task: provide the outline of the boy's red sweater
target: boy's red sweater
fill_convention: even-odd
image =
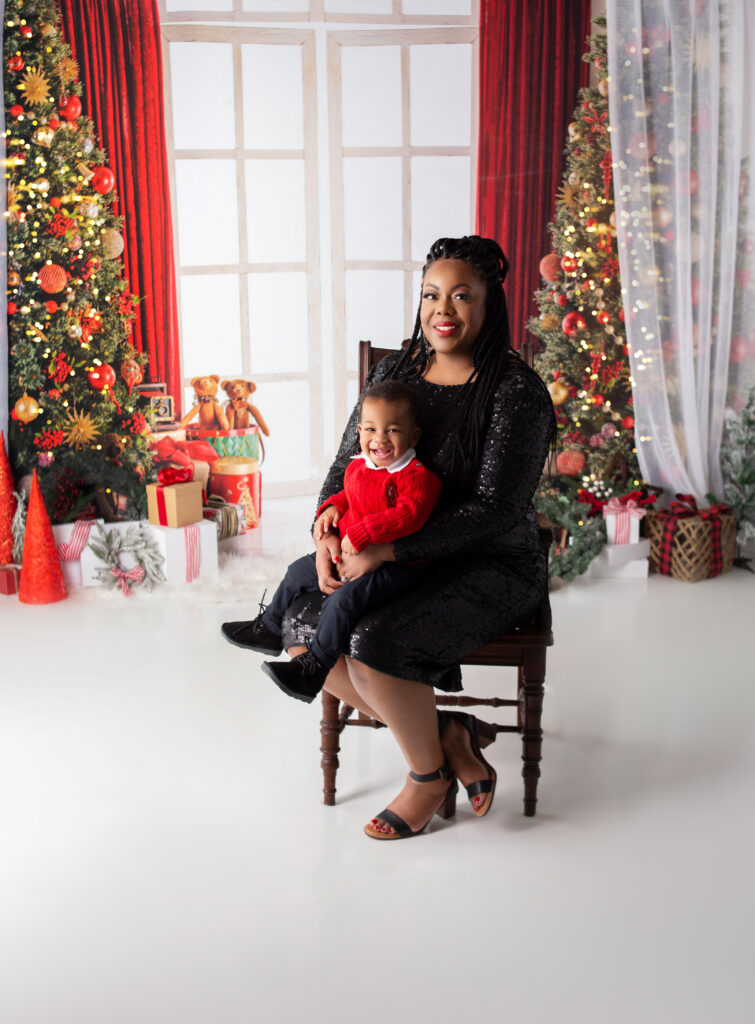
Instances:
[[[387,543],[414,532],[426,522],[439,496],[442,485],[438,477],[414,458],[404,469],[391,473],[386,469],[369,468],[361,457],[351,461],[345,472],[343,490],[324,501],[318,510],[318,516],[327,506],[335,506],[340,513],[338,528],[341,538],[347,536],[358,552],[370,544]]]

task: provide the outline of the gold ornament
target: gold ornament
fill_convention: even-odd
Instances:
[[[25,89],[26,99],[29,105],[35,106],[44,104],[49,98],[50,88],[50,84],[45,74],[35,67],[29,67],[20,84],[20,88]]]
[[[551,396],[554,405],[559,406],[565,402],[569,396],[569,389],[557,379],[548,384],[548,390]]]
[[[601,79],[598,83],[597,87],[600,94],[604,98],[608,96],[609,92],[609,84],[608,79]]]
[[[7,275],[7,280],[8,286],[13,288],[18,286],[21,282],[21,278],[20,274],[16,271],[9,271]]]
[[[557,194],[557,203],[571,209],[576,209],[578,202],[578,193],[576,188],[571,183],[565,183],[560,188]]]
[[[575,121],[569,123],[567,128],[568,136],[571,141],[575,141],[581,138],[581,132],[579,123]]]
[[[77,61],[70,56],[66,56],[59,61],[57,65],[57,70],[63,85],[66,85],[77,80],[79,72],[79,67]]]
[[[24,423],[28,423],[35,419],[40,413],[40,407],[36,400],[25,393],[15,404],[14,409],[17,419]]]
[[[44,177],[40,177],[33,182],[32,186],[40,192],[44,193],[49,191],[50,187],[50,183],[48,179]]]
[[[31,138],[33,142],[46,148],[50,146],[54,137],[54,130],[48,126],[44,125],[39,127],[32,133]]]
[[[21,210],[19,193],[14,185],[8,185],[7,189],[6,200],[8,219],[14,222],[19,222]]]
[[[106,228],[101,233],[100,238],[103,255],[108,259],[115,259],[119,257],[124,249],[124,240],[120,232],[112,228]]]
[[[542,326],[545,330],[550,331],[557,329],[560,325],[562,318],[554,314],[544,314],[541,318],[541,322]]]
[[[57,34],[57,30],[54,24],[48,23],[42,23],[40,27],[41,32],[42,36],[48,38],[53,37]]]
[[[67,420],[70,425],[64,434],[67,445],[71,448],[81,450],[91,444],[98,433],[96,426],[89,413],[77,412],[74,407],[73,413],[67,413]]]

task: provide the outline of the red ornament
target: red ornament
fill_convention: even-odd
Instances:
[[[578,264],[577,257],[566,255],[561,259],[561,268],[567,273],[571,274],[577,271]]]
[[[10,108],[9,112],[12,117],[16,118],[24,114],[24,109],[21,105],[15,104]]]
[[[604,403],[604,398],[601,394],[597,393],[592,396],[593,405],[600,406]]]
[[[596,318],[601,325],[607,325],[610,321],[610,315],[606,310],[601,310],[596,314]]]
[[[48,126],[56,131],[59,128],[60,124],[59,118],[54,115],[48,118]]]
[[[58,303],[53,300],[48,300],[45,304],[46,309],[49,314],[54,314],[59,309]]]
[[[66,271],[62,266],[55,264],[46,264],[38,271],[38,279],[40,287],[46,292],[54,294],[60,292],[65,288],[68,278]]]
[[[579,312],[573,311],[566,314],[562,321],[561,327],[565,334],[570,337],[574,337],[580,330],[584,330],[587,326],[587,323]]]
[[[568,299],[566,295],[562,293],[555,296],[555,303],[561,307],[565,307],[568,303]]]
[[[9,59],[7,67],[11,71],[19,71],[23,69],[24,65],[23,58],[19,55],[14,55]]]
[[[625,322],[625,317],[624,310],[625,309],[621,308],[618,313],[619,319],[623,322]]]
[[[547,281],[554,282],[559,279],[561,266],[559,258],[556,253],[550,253],[542,258],[539,265],[539,270],[542,277]]]
[[[128,358],[123,361],[120,371],[120,375],[127,385],[129,395],[131,395],[134,386],[142,382],[144,376],[142,367],[137,361],[132,358]]]
[[[114,386],[116,379],[116,375],[112,366],[106,363],[96,367],[87,374],[90,385],[98,391],[103,391]]]
[[[50,200],[50,205],[55,209],[60,209],[62,202],[59,197],[52,197]]]
[[[95,168],[91,183],[92,187],[101,194],[105,194],[113,189],[115,184],[115,176],[111,170],[103,165]]]
[[[25,38],[31,38],[32,34],[32,30],[31,26],[25,24],[20,27],[20,34]]]
[[[568,449],[559,453],[556,462],[557,468],[559,472],[566,476],[577,476],[584,469],[586,462],[586,457],[582,452],[572,449]]]
[[[11,301],[7,303],[7,313],[10,315],[17,313],[17,306],[15,302]]]
[[[60,115],[70,122],[75,120],[82,114],[82,109],[81,102],[78,96],[73,95],[69,97],[61,97],[58,107],[58,111]]]
[[[626,416],[622,419],[621,424],[623,428],[628,430],[634,427],[634,418],[631,416]]]

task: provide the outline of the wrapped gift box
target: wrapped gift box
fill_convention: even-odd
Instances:
[[[0,594],[5,595],[12,595],[17,593],[20,580],[20,574],[21,566],[11,563],[0,565]]]
[[[641,520],[646,514],[646,509],[640,508],[634,500],[624,500],[614,497],[602,508],[606,527],[607,540],[609,545],[617,545],[636,544],[639,540],[639,525]]]
[[[668,509],[647,512],[646,529],[651,544],[650,565],[652,571],[688,582],[695,582],[730,571],[733,566],[736,542],[736,522],[730,507],[721,504],[698,510],[695,498],[691,495],[678,494]]]
[[[148,511],[150,524],[177,528],[202,521],[203,517],[202,506],[202,484],[198,480],[184,483],[177,483],[168,485],[152,484],[147,485]]]
[[[168,585],[178,585],[218,573],[217,531],[214,523],[204,519],[179,528],[144,523],[144,527],[149,530],[163,558],[162,570]],[[102,582],[97,569],[107,568],[88,545],[81,553],[81,581],[84,586],[101,586]],[[124,531],[136,524],[125,522],[103,524],[106,530]],[[123,553],[121,565],[127,571],[135,567],[137,561],[128,553]]]
[[[88,541],[90,531],[95,522],[104,526],[104,520],[90,520],[78,520],[68,523],[53,525],[52,530],[66,585],[80,586],[82,582],[81,567],[81,555]]]
[[[261,513],[261,478],[258,461],[242,457],[224,457],[215,461],[211,468],[208,493],[219,497],[229,504],[243,505],[245,511],[246,529],[255,528]]]
[[[649,545],[645,548],[646,542],[641,541],[636,544],[618,545],[606,545],[590,564],[588,574],[594,578],[647,579],[649,572],[649,562],[646,554],[643,556],[624,559],[613,557],[614,553],[628,549],[636,549],[649,550]]]
[[[243,505],[227,503],[217,496],[210,496],[208,505],[203,508],[203,517],[216,523],[219,541],[242,534],[246,532],[246,513]]]
[[[642,560],[646,562],[650,554],[650,541],[645,538],[634,543],[606,545],[601,554],[605,552],[605,562],[608,567],[618,567],[633,561]]]

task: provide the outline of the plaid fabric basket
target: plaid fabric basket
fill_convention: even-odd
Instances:
[[[650,570],[688,582],[694,582],[728,572],[732,569],[735,550],[736,523],[730,508],[722,503],[699,510],[693,495],[678,494],[667,510],[649,510],[646,517],[646,532],[651,542]]]

